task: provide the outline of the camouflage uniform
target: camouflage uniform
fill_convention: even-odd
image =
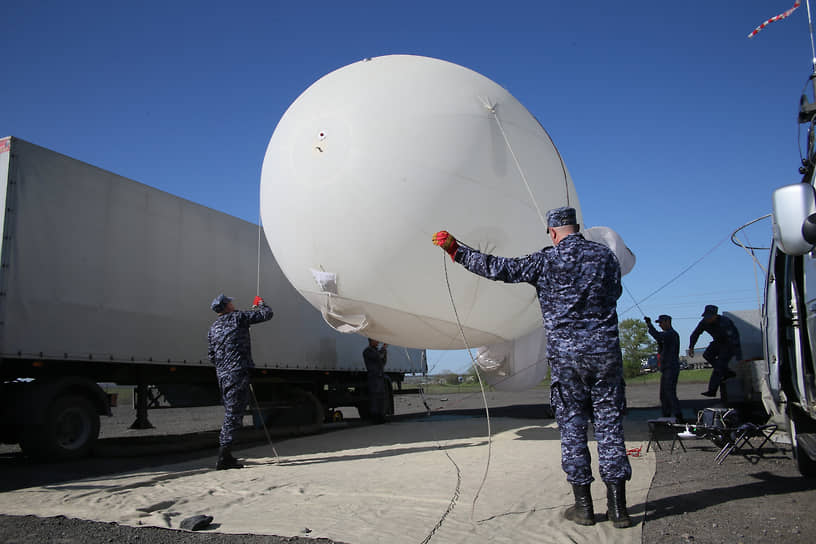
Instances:
[[[367,382],[369,397],[369,407],[370,417],[375,420],[381,420],[385,418],[386,410],[386,395],[384,367],[387,361],[387,351],[384,349],[378,349],[372,346],[368,346],[363,352],[363,357],[367,372]]]
[[[556,245],[521,258],[503,258],[484,254],[460,244],[454,259],[472,272],[489,279],[513,283],[528,282],[536,288],[547,337],[547,349],[551,370],[551,401],[561,433],[562,467],[570,484],[585,485],[593,481],[587,439],[588,422],[592,421],[598,446],[600,473],[604,482],[618,483],[631,479],[631,469],[626,453],[622,426],[625,406],[625,388],[616,309],[617,300],[621,294],[620,267],[616,257],[606,246],[587,240],[577,232],[567,236]]]
[[[660,392],[661,410],[664,417],[675,417],[679,420],[683,418],[676,390],[679,376],[679,334],[672,327],[667,330],[659,331],[649,321],[647,325],[649,334],[657,341],[659,348],[661,378],[660,383]]]
[[[208,352],[210,363],[216,366],[216,373],[223,403],[225,408],[225,414],[219,440],[221,446],[228,446],[233,442],[234,432],[242,426],[244,410],[249,401],[250,369],[254,367],[251,351],[250,325],[270,320],[273,316],[272,310],[265,304],[258,309],[250,311],[236,311],[220,315],[211,326],[208,333]]]
[[[734,375],[728,368],[729,361],[734,357],[741,358],[741,345],[738,330],[730,319],[722,315],[717,315],[713,322],[707,323],[705,319],[701,320],[690,336],[690,349],[693,349],[700,335],[704,332],[710,334],[713,340],[703,353],[703,357],[713,368],[707,391],[715,393],[728,374]]]

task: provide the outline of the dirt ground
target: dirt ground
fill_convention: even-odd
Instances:
[[[816,481],[800,477],[788,447],[765,452],[763,456],[732,454],[719,466],[713,460],[720,449],[706,439],[686,439],[685,450],[677,446],[670,452],[671,441],[661,441],[662,449],[647,454],[658,456],[656,473],[645,504],[630,504],[631,514],[643,522],[643,543],[706,543],[813,542],[816,520],[810,513],[816,500]],[[15,447],[0,447],[0,492],[104,474],[112,474],[194,458],[215,457],[218,428],[223,411],[219,407],[161,410],[149,414],[156,429],[135,432],[127,429],[134,416],[131,408],[121,407],[103,423],[100,442],[93,458],[61,464],[33,464]],[[137,528],[56,517],[50,518],[23,517],[0,515],[0,543],[45,542],[75,543],[86,542],[118,542],[299,543],[330,542],[304,537],[288,538],[251,535],[229,535],[206,531],[194,533],[147,527]],[[549,390],[537,389],[521,393],[487,393],[491,414],[512,417],[547,417]],[[648,442],[647,421],[659,415],[657,385],[640,385],[627,388],[628,418],[639,422],[643,455]],[[481,394],[434,395],[426,399],[431,412],[483,412]],[[697,384],[681,384],[678,391],[687,419],[702,408],[716,405],[717,401],[699,396],[703,387]],[[417,395],[397,397],[396,418],[410,418],[426,412],[425,405]],[[342,432],[347,427],[361,424],[353,410],[344,410],[346,422],[327,426],[323,433]],[[263,431],[246,428],[240,439],[243,445],[265,442]],[[287,429],[276,434],[276,439],[299,430]]]

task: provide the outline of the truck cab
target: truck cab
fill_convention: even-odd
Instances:
[[[814,367],[816,348],[816,192],[814,188],[814,166],[816,156],[813,152],[813,125],[816,114],[808,115],[810,152],[800,171],[803,175],[802,182],[777,189],[773,194],[773,237],[766,280],[762,320],[763,340],[767,373],[764,377],[770,393],[762,397],[767,412],[780,416],[787,424],[795,460],[801,473],[806,476],[816,476],[816,385]],[[803,97],[803,110],[809,105]]]

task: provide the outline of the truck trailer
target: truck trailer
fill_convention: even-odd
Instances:
[[[149,427],[148,407],[218,404],[219,398],[215,372],[207,357],[207,330],[216,317],[209,304],[220,292],[235,298],[236,306],[248,307],[258,288],[275,313],[272,321],[251,328],[255,366],[251,378],[261,416],[267,423],[322,423],[335,407],[355,406],[363,417],[368,416],[368,395],[362,353],[368,342],[363,336],[340,334],[323,322],[323,318],[288,282],[265,243],[260,243],[259,226],[101,169],[12,136],[0,139],[0,195],[2,214],[0,244],[0,443],[19,444],[27,455],[55,460],[87,455],[98,436],[101,415],[110,414],[109,398],[99,383],[136,386],[134,427]],[[393,412],[393,394],[406,374],[427,372],[424,351],[390,347],[386,369],[389,411]]]

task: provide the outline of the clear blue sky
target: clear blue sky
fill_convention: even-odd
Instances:
[[[441,58],[474,69],[509,89],[541,122],[556,142],[575,181],[587,226],[606,225],[617,229],[638,257],[638,266],[624,281],[635,297],[643,298],[700,257],[741,224],[769,212],[772,189],[798,181],[797,100],[812,67],[805,5],[786,20],[772,24],[751,41],[745,36],[762,21],[791,7],[794,0],[753,0],[666,2],[469,1],[221,2],[202,1],[74,2],[6,2],[2,8],[0,108],[0,136],[13,135],[252,222],[257,220],[259,181],[264,151],[279,118],[298,95],[323,74],[366,57],[402,53]],[[752,261],[727,241],[672,285],[641,305],[646,314],[672,313],[684,347],[705,303],[718,304],[723,310],[756,308],[757,296]],[[433,353],[430,364],[457,370],[466,365],[462,353]],[[750,242],[766,243],[771,233],[767,221],[750,230]],[[621,318],[641,317],[628,293],[620,299]]]

